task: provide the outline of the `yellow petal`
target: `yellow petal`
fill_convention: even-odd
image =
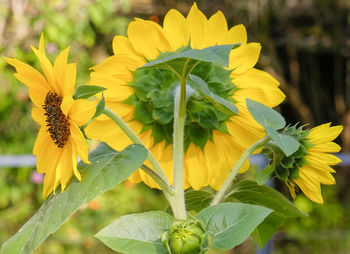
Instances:
[[[43,33],[41,33],[39,44],[39,51],[43,53],[41,54],[45,54],[43,55],[47,54],[45,53],[44,38]]]
[[[126,55],[115,55],[110,57],[109,57],[99,65],[93,67],[92,69],[107,76],[111,76],[118,79],[123,80],[127,83],[128,82],[132,81],[133,79],[132,71],[136,70],[136,69],[144,64],[144,62],[141,62],[135,58],[130,57],[132,56]],[[94,74],[91,74],[91,79],[92,79]]]
[[[258,60],[260,54],[261,46],[259,43],[249,43],[245,45],[244,45],[232,50],[230,54],[229,60],[230,64],[229,65],[230,69],[233,69],[233,74],[241,74],[254,67]]]
[[[221,11],[218,11],[218,12],[211,16],[209,19],[208,23],[209,25],[208,40],[210,40],[210,45],[221,45],[226,43],[224,43],[225,41],[227,36],[228,30],[227,22],[225,17]]]
[[[277,88],[279,86],[279,82],[269,74],[267,72],[253,68],[248,70],[242,75],[234,75],[234,73],[233,72],[231,76],[233,79],[233,83],[238,86],[242,88],[251,87],[275,87]]]
[[[311,200],[317,203],[323,204],[323,199],[321,193],[321,189],[319,184],[313,184],[309,182],[301,177],[299,178],[294,180],[295,182],[306,196]]]
[[[42,70],[51,88],[51,90],[61,96],[59,88],[58,89],[56,78],[53,67],[49,60],[46,56],[45,54],[33,47],[32,48],[32,49],[34,53],[37,57],[39,59]]]
[[[247,42],[247,35],[246,30],[244,25],[240,24],[233,27],[228,31],[227,36],[223,44],[235,44],[240,43],[241,45],[245,45]]]
[[[96,85],[101,86],[103,83],[103,87],[108,89],[104,91],[104,95],[107,100],[120,102],[125,101],[128,97],[132,95],[135,89],[128,85],[126,81],[121,79],[116,78],[110,75],[106,75],[105,73],[101,72],[92,72],[90,76],[90,80],[88,84],[89,85]]]
[[[173,162],[172,157],[173,155],[172,146],[171,144],[165,147],[165,141],[162,141],[155,146],[150,149],[152,153],[159,162],[162,169],[170,184],[173,184]]]
[[[337,125],[339,126],[334,126],[330,127],[330,124],[332,123],[326,123],[311,129],[310,133],[307,138],[308,138],[311,143],[315,144],[319,144],[328,142],[333,140],[338,137],[338,136],[341,132],[343,130],[343,126]]]
[[[138,20],[130,23],[128,27],[127,33],[130,41],[132,45],[136,52],[144,57],[149,60],[153,60],[158,56],[160,52],[168,52],[171,48],[166,38],[162,32],[161,27],[157,28],[155,25],[145,21]]]
[[[48,132],[47,131],[47,127],[42,125],[37,136],[33,149],[33,155],[38,155],[41,151],[46,150],[47,145],[48,146],[47,142],[52,142],[52,140]],[[41,168],[39,169],[45,171],[45,168]]]
[[[46,120],[45,111],[41,108],[35,108],[35,106],[32,110],[32,116],[35,121],[40,125],[42,126],[46,126]]]
[[[272,87],[248,87],[240,89],[239,89],[234,93],[233,98],[237,101],[243,103],[245,103],[246,99],[248,98],[266,105],[266,106],[270,107],[274,107],[280,104],[285,98],[286,97],[283,92],[279,89],[271,86]]]
[[[196,49],[202,49],[212,45],[208,44],[211,42],[208,39],[209,30],[208,25],[208,21],[206,17],[197,7],[196,3],[195,2],[192,6],[190,11],[187,17],[188,24],[190,37],[191,48]]]
[[[76,147],[72,145],[72,152],[71,157],[72,155],[72,160],[73,172],[76,177],[80,182],[82,178],[81,177],[80,173],[77,168],[78,161],[77,156],[77,151]]]
[[[142,181],[140,175],[140,171],[142,170],[138,169],[140,170],[136,170],[128,179],[131,183],[138,183]]]
[[[102,83],[103,85],[103,87],[107,89],[114,88],[112,87],[117,87],[121,85],[127,85],[128,83],[128,82],[122,79],[115,77],[112,75],[107,74],[102,71],[103,72],[91,72],[90,77],[90,79],[87,85],[94,85],[101,86]]]
[[[188,45],[189,41],[189,30],[188,26],[187,21],[183,15],[175,9],[171,9],[166,15],[164,19],[163,25],[164,27],[164,34],[166,37],[172,49],[172,51],[174,51],[182,47],[186,47]]]
[[[134,88],[131,87],[126,85],[123,85],[118,87],[112,88],[107,89],[109,90],[104,91],[104,95],[106,98],[107,96],[109,100],[117,102],[122,102],[124,101],[132,95],[134,91]]]
[[[72,151],[72,146],[70,142],[67,142],[63,148],[61,160],[59,162],[57,166],[57,171],[61,172],[60,173],[59,182],[61,185],[61,191],[64,191],[71,178],[73,174],[73,170]]]
[[[130,42],[129,38],[122,36],[118,35],[113,38],[112,46],[113,50],[113,51],[115,55],[119,54],[124,55],[129,55],[133,57],[138,58],[139,61],[142,61],[142,59],[137,53]]]
[[[90,120],[94,116],[96,109],[96,107],[98,102],[97,100],[93,101],[89,101],[84,99],[77,99],[79,100],[74,100],[74,103],[72,104],[68,114],[68,118],[72,121],[79,126],[82,126]]]
[[[341,149],[341,147],[337,144],[333,142],[325,142],[327,143],[317,144],[313,145],[312,147],[308,149],[308,152],[311,153],[315,152],[322,153],[336,153],[340,151]]]
[[[90,124],[86,127],[85,132],[88,137],[92,139],[99,140],[105,142],[109,145],[114,149],[119,151],[122,150],[128,145],[132,143],[130,139],[127,136],[112,120],[108,119],[104,120],[100,120],[100,117],[96,119]]]
[[[50,139],[45,139],[48,140],[44,143],[42,144],[45,146],[38,149],[37,158],[37,171],[40,173],[47,173],[50,169],[51,171],[52,167],[56,165],[56,163],[55,165],[57,158],[59,158],[62,152],[61,149],[56,146],[53,142],[49,136]]]
[[[112,102],[106,99],[106,107],[111,110],[125,121],[129,123],[128,124],[131,128],[132,122],[128,122],[131,121],[133,118],[133,112],[135,111],[135,107],[132,106],[124,103],[118,102]],[[139,130],[137,131],[133,130],[137,133],[139,132]]]
[[[43,187],[43,199],[45,200],[50,194],[51,193],[55,190],[54,181],[55,183],[55,170],[49,170],[45,175]]]
[[[287,186],[293,199],[297,198],[296,197],[295,188],[293,183],[289,183],[288,185],[287,183]]]
[[[200,148],[200,147],[193,145],[195,144],[190,144],[190,145],[184,157],[184,170],[185,176],[183,177],[187,178],[191,186],[196,190],[198,190],[203,187],[208,185],[209,183],[210,176],[207,167],[204,155]]]
[[[89,147],[82,133],[79,128],[75,123],[71,122],[70,121],[70,125],[71,139],[73,143],[72,145],[73,145],[82,161],[83,161],[88,164],[90,164],[89,160],[88,159],[88,149]]]
[[[304,157],[305,159],[308,163],[308,165],[312,165],[314,167],[319,168],[317,169],[326,172],[335,173],[335,170],[328,165],[322,160],[321,161],[319,157],[313,157],[312,155],[313,153],[309,155],[308,154]]]
[[[239,144],[242,148],[242,150],[244,150],[251,146],[254,143],[260,139],[264,136],[264,132],[259,128],[256,128],[256,124],[252,121],[250,121],[238,115],[239,116],[235,116],[231,117],[231,121],[226,123],[229,131],[233,137],[237,144]]]
[[[320,162],[322,162],[328,165],[336,165],[340,163],[342,161],[339,158],[334,155],[325,153],[313,153],[308,155],[309,160],[311,158]]]
[[[76,82],[76,64],[74,63],[69,63],[71,64],[67,64],[64,80],[61,86],[62,92],[62,96],[64,97],[69,96],[73,96]]]
[[[300,171],[303,171],[303,174],[308,175],[310,178],[317,179],[318,182],[323,184],[332,185],[330,184],[335,184],[335,181],[332,175],[328,172],[323,171],[318,169],[318,168],[311,165],[304,165],[301,169],[300,167]]]
[[[37,107],[41,107],[43,104],[47,93],[51,88],[45,78],[35,69],[29,65],[22,62],[16,59],[8,58],[4,57],[5,61],[16,69],[17,73],[13,75],[21,82],[28,87],[30,97],[33,102]]]
[[[139,171],[139,175],[142,181],[147,185],[152,188],[159,189],[160,189],[159,185],[144,171],[140,169]],[[147,159],[144,163],[144,164],[150,168],[152,168],[152,166]]]
[[[224,148],[222,148],[223,144],[220,144],[220,147],[218,147],[214,144],[219,141],[218,136],[214,131],[213,139],[215,143],[208,141],[205,147],[205,155],[208,171],[212,172],[209,184],[215,189],[217,190],[220,188],[232,166],[228,157],[232,154],[226,154],[227,150]],[[232,152],[233,156],[236,153]]]
[[[58,87],[59,91],[60,90],[59,94],[62,95],[63,95],[63,88],[64,80],[66,75],[67,63],[69,51],[69,47],[68,47],[62,51],[57,57],[54,63],[54,73],[57,79],[58,84],[60,84]]]

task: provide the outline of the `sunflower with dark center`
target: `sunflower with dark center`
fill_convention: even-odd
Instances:
[[[43,36],[40,38],[39,49],[32,47],[35,54],[39,60],[44,76],[38,71],[32,67],[16,59],[4,58],[9,64],[16,68],[17,73],[13,74],[16,78],[28,87],[30,97],[35,106],[32,110],[32,117],[41,127],[33,149],[33,154],[36,155],[37,163],[37,171],[45,174],[43,197],[47,198],[50,193],[55,191],[58,185],[61,185],[61,190],[64,190],[74,174],[81,181],[81,176],[77,168],[78,155],[85,163],[89,163],[88,156],[88,145],[79,127],[83,125],[91,119],[95,112],[97,101],[73,100],[73,95],[75,87],[76,73],[76,67],[75,63],[67,63],[69,51],[68,47],[58,55],[53,66],[46,56],[44,47]]]
[[[192,187],[196,190],[208,185],[215,189],[219,189],[231,168],[247,148],[265,135],[264,131],[252,118],[246,108],[245,99],[249,98],[262,103],[270,107],[274,107],[283,101],[285,97],[278,87],[279,83],[275,79],[265,72],[254,68],[259,57],[261,46],[257,43],[247,43],[247,35],[243,24],[228,29],[224,15],[219,11],[208,19],[194,4],[186,18],[176,10],[172,9],[165,15],[163,27],[152,21],[137,19],[129,24],[126,36],[115,36],[113,43],[114,55],[93,68],[89,84],[108,88],[104,93],[106,106],[122,118],[138,135],[159,161],[162,168],[170,183],[173,182],[172,140],[174,97],[175,91],[179,86],[178,77],[168,70],[160,69],[138,69],[148,62],[181,52],[187,49],[201,49],[215,45],[238,44],[230,52],[228,68],[215,64],[202,62],[195,67],[192,72],[206,82],[211,92],[235,104],[239,111],[237,115],[231,114],[217,107],[212,100],[201,95],[192,84],[190,80],[187,81],[187,116],[185,126],[184,181],[185,188]],[[132,142],[111,120],[104,116],[100,116],[87,127],[86,134],[91,138],[106,142],[115,149],[120,150]],[[139,170],[128,179],[133,182],[143,181],[149,186],[158,188],[157,184],[145,173]],[[246,171],[249,165],[247,161],[241,172]]]

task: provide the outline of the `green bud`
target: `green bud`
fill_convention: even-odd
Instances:
[[[163,242],[165,246],[168,250],[170,254],[203,254],[207,249],[208,242],[207,238],[208,238],[201,223],[194,219],[190,219],[185,221],[178,221],[174,222],[170,230],[163,235]]]

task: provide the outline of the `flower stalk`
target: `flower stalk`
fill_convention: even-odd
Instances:
[[[231,170],[224,183],[221,188],[216,194],[210,205],[212,206],[217,204],[221,202],[225,197],[226,194],[230,189],[237,174],[245,162],[252,153],[258,149],[263,146],[269,141],[272,139],[268,136],[267,136],[262,139],[258,141],[251,146],[245,151],[237,162]]]
[[[187,216],[186,217],[185,200],[184,195],[183,172],[183,158],[184,136],[184,130],[186,115],[186,77],[187,79],[186,71],[189,60],[187,60],[184,65],[182,73],[180,79],[180,89],[176,91],[174,102],[174,125],[173,144],[174,178],[174,187],[176,195],[175,202],[176,202],[175,206],[174,215],[177,219],[185,220]]]
[[[154,168],[154,172],[152,169],[148,168],[140,167],[155,180],[161,188],[166,196],[169,197],[175,194],[173,189],[169,184],[167,179],[160,166],[158,162],[153,155],[147,148],[143,143],[142,141],[124,121],[113,112],[106,108],[101,112],[112,119],[124,132],[134,143],[140,144],[144,146],[148,151],[148,156],[147,158]]]

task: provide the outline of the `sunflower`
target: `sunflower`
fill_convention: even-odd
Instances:
[[[37,159],[37,171],[45,174],[43,193],[43,198],[46,199],[51,192],[55,192],[56,186],[61,185],[61,190],[63,191],[74,173],[77,179],[81,180],[81,176],[77,168],[77,155],[86,163],[89,163],[88,156],[88,145],[83,135],[78,126],[81,126],[91,119],[95,111],[96,105],[96,101],[78,100],[74,100],[73,97],[76,79],[76,63],[67,63],[69,48],[67,48],[58,55],[53,66],[46,56],[44,47],[43,36],[40,38],[39,49],[32,47],[33,52],[39,60],[44,76],[38,71],[32,67],[16,59],[8,58],[4,59],[16,69],[15,77],[28,87],[30,97],[34,105],[32,112],[33,119],[41,126],[33,149],[33,153]]]
[[[336,183],[331,173],[335,173],[335,171],[329,166],[336,165],[342,161],[339,158],[329,153],[335,153],[340,151],[341,147],[332,141],[340,134],[343,128],[342,126],[334,126],[330,127],[330,122],[311,129],[306,138],[301,141],[301,144],[304,144],[304,153],[303,160],[299,162],[300,166],[298,168],[298,174],[289,178],[288,185],[290,191],[293,198],[295,198],[295,189],[297,185],[305,195],[311,200],[318,203],[323,203],[320,184],[330,185]]]
[[[104,94],[107,107],[121,117],[137,134],[158,160],[169,182],[173,182],[172,144],[174,91],[178,85],[178,79],[171,71],[160,69],[138,69],[148,62],[181,52],[187,49],[202,49],[213,45],[236,44],[235,48],[231,50],[229,58],[229,68],[215,64],[202,62],[193,69],[192,73],[202,78],[212,92],[234,103],[240,112],[235,116],[221,111],[205,98],[193,96],[187,100],[187,117],[185,125],[184,180],[185,188],[192,187],[197,190],[208,185],[219,190],[231,168],[248,147],[264,136],[264,131],[249,114],[244,100],[248,97],[273,108],[284,100],[285,96],[278,88],[279,82],[265,72],[254,68],[259,56],[261,48],[260,43],[247,43],[247,35],[244,25],[238,25],[229,29],[224,15],[219,11],[208,19],[194,4],[186,18],[174,8],[165,15],[163,27],[152,21],[136,19],[129,24],[126,36],[115,36],[113,40],[114,55],[92,68],[89,84],[102,86],[107,88]],[[110,120],[104,115],[93,121],[85,130],[88,137],[106,142],[116,150],[122,149],[132,141]],[[133,182],[144,182],[151,187],[158,188],[157,184],[145,173],[139,170],[128,179]],[[246,163],[243,170],[250,166]]]

